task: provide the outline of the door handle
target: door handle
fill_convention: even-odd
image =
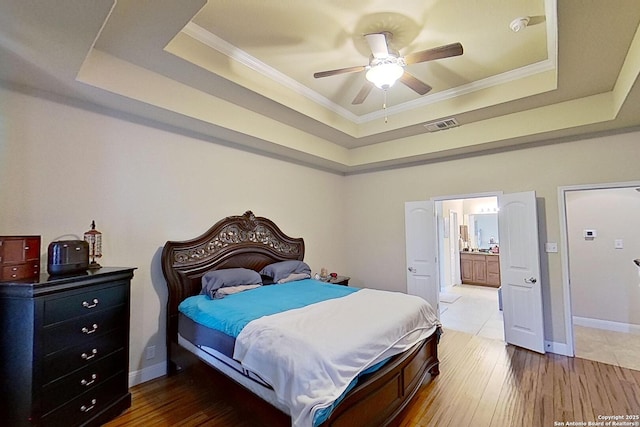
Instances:
[[[533,277],[532,277],[528,279],[525,278],[524,281],[527,283],[535,284],[537,281],[537,279]]]
[[[412,267],[408,267],[408,271],[414,273],[417,271],[416,269]]]

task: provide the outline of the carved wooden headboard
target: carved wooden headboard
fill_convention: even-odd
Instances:
[[[201,289],[201,277],[208,271],[215,269],[242,267],[259,271],[265,266],[275,262],[287,260],[304,260],[304,240],[300,238],[292,238],[283,233],[275,223],[265,217],[256,217],[250,210],[240,216],[229,216],[219,221],[201,236],[186,241],[167,241],[163,248],[161,260],[163,273],[168,285],[167,318],[167,354],[170,370],[174,368],[171,358],[172,343],[177,343],[178,327],[178,306],[182,300],[190,296],[199,294]]]

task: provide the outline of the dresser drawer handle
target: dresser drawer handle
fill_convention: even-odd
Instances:
[[[19,269],[16,267],[14,267],[10,270],[12,271],[16,271]]]
[[[92,303],[86,302],[88,301],[83,301],[82,306],[88,309],[90,309],[96,307],[100,301],[96,298],[95,297],[92,301]]]
[[[89,381],[85,380],[87,379],[83,379],[79,382],[83,386],[87,386],[87,387],[93,384],[97,379],[97,373],[96,375],[95,373],[91,375],[91,380]]]
[[[91,406],[82,405],[79,410],[85,413],[86,413],[92,410],[95,406],[97,402],[96,399],[92,399],[91,402]]]
[[[93,358],[97,355],[97,350],[96,348],[92,349],[92,350],[90,355],[86,353],[82,353],[81,356],[81,358],[85,360],[89,360]]]
[[[96,332],[98,328],[98,326],[95,322],[92,326],[92,329],[88,329],[87,327],[83,327],[81,331],[85,334],[92,334]]]

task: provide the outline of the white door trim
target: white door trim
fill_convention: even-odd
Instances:
[[[571,295],[568,244],[568,235],[566,201],[566,193],[573,191],[578,191],[604,189],[613,189],[629,187],[640,187],[640,181],[632,181],[628,182],[623,182],[592,184],[575,185],[558,187],[558,197],[560,228],[560,248],[563,288],[565,333],[566,339],[566,355],[573,357],[575,354],[575,346],[573,330],[573,322],[571,300]]]
[[[429,199],[435,202],[441,201],[439,202],[450,200],[466,199],[470,199],[488,197],[498,197],[502,195],[504,191],[493,191],[491,192],[474,193],[458,195],[434,196]]]

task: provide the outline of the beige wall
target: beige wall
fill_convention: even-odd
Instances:
[[[567,192],[566,196],[568,240],[571,278],[572,314],[583,318],[616,322],[640,326],[640,279],[638,275],[639,268],[631,261],[640,257],[640,194],[633,188],[619,188],[617,189],[599,189]],[[592,239],[584,239],[584,229],[594,229],[598,235]],[[622,248],[615,249],[615,240],[622,240]]]
[[[223,216],[240,214],[249,209],[278,223],[289,235],[305,237],[308,264],[315,270],[324,267],[352,277],[355,285],[405,292],[404,202],[440,196],[500,191],[509,192],[535,190],[540,200],[541,241],[560,242],[557,198],[558,186],[637,180],[640,161],[639,132],[621,135],[344,177],[97,113],[0,88],[0,234],[40,234],[43,238],[43,268],[46,268],[46,246],[50,241],[84,233],[93,218],[104,235],[104,265],[134,266],[138,268],[133,282],[131,371],[139,370],[163,362],[166,290],[159,263],[159,251],[166,240],[195,237]],[[561,265],[559,254],[542,254],[544,298],[547,340],[563,343],[564,335]],[[144,348],[156,344],[158,354],[154,360],[144,360]]]
[[[99,261],[104,266],[137,266],[132,290],[131,371],[137,371],[165,360],[164,339],[166,288],[159,262],[159,251],[166,240],[194,238],[224,216],[241,214],[250,209],[257,215],[272,218],[288,235],[305,237],[307,261],[315,272],[324,266],[332,270],[346,271],[343,240],[344,230],[343,177],[107,116],[0,89],[0,234],[38,234],[42,236],[42,269],[46,272],[46,250],[49,242],[71,235],[82,236],[94,218],[103,236],[104,257]],[[144,360],[144,348],[156,345],[157,354],[154,360]]]
[[[640,179],[640,164],[639,133],[624,134],[473,157],[399,169],[349,176],[345,180],[346,225],[347,265],[354,284],[397,291],[406,291],[405,268],[404,202],[415,200],[427,200],[435,196],[462,195],[495,191],[512,192],[535,190],[538,198],[539,224],[541,242],[560,242],[558,199],[558,187],[569,185],[629,181]],[[546,339],[555,343],[566,343],[565,332],[561,261],[559,253],[546,254],[541,252],[543,298]]]

